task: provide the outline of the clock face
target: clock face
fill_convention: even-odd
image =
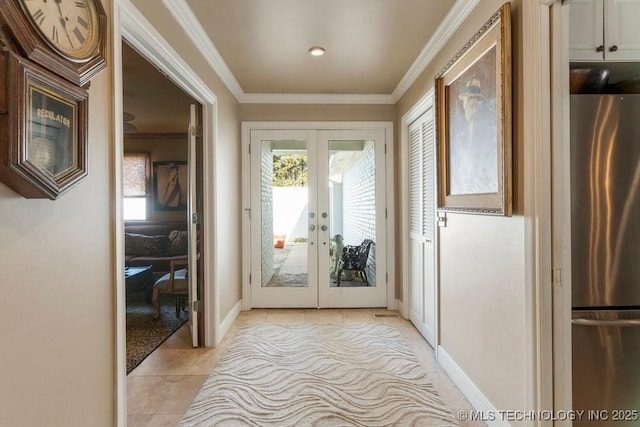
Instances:
[[[89,59],[95,51],[100,40],[99,33],[98,16],[94,0],[19,0],[25,13],[29,16],[34,25],[50,45],[68,59],[79,62]]]

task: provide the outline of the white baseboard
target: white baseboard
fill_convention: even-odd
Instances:
[[[234,321],[238,316],[241,311],[242,307],[242,300],[239,300],[222,322],[220,324],[218,330],[217,342],[216,344],[217,346],[229,330],[231,326]]]
[[[490,414],[497,415],[498,411],[465,373],[448,354],[441,346],[437,346],[436,357],[438,362],[464,395],[469,401],[475,410],[484,414]],[[498,419],[485,421],[490,427],[509,427],[509,424],[498,416],[495,417]]]

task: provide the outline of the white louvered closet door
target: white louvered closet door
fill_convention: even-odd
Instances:
[[[430,108],[421,116],[409,126],[409,191],[410,200],[409,204],[410,236],[410,319],[431,345],[435,347],[436,314],[435,253],[434,241],[435,237],[435,137],[433,108]]]

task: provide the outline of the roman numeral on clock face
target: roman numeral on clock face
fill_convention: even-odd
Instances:
[[[86,8],[86,4],[82,2],[78,1],[76,1],[75,4],[76,7],[81,8]]]
[[[51,38],[54,43],[58,44],[59,42],[58,28],[59,27],[55,26],[53,27],[52,28],[52,38]]]
[[[80,42],[80,43],[84,43],[86,39],[85,40],[85,36],[82,33],[78,27],[76,27],[75,29],[74,27],[73,33]]]
[[[45,18],[44,11],[43,13],[42,9],[39,9],[32,15],[34,19],[39,26],[42,26],[43,23]]]
[[[83,28],[88,29],[89,27],[89,23],[84,20],[81,16],[78,16],[77,18],[78,24],[82,26]]]

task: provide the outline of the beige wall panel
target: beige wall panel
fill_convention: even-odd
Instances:
[[[448,215],[447,227],[440,230],[440,287],[441,291],[440,344],[497,409],[525,409],[525,343],[524,250],[524,220],[522,216],[509,218],[468,215]]]
[[[0,339],[2,343],[0,354],[0,426],[115,426],[115,314],[114,263],[112,243],[113,206],[110,197],[113,192],[111,70],[107,68],[92,81],[89,100],[88,176],[56,201],[23,198],[4,185],[0,184],[0,296],[2,303],[0,314]],[[109,1],[104,1],[105,9],[110,10]]]
[[[523,172],[521,119],[521,39],[521,0],[512,1],[513,101],[514,214],[512,218],[448,213],[447,228],[440,228],[440,344],[494,406],[499,409],[525,408],[526,388],[525,270],[525,250],[523,206]],[[456,53],[504,3],[500,0],[482,0],[472,13],[397,104],[399,120],[433,86],[435,77]],[[399,177],[399,156],[397,156],[397,177]],[[397,243],[399,249],[402,243],[399,235]]]
[[[217,182],[216,202],[217,206],[217,235],[215,236],[219,262],[217,268],[220,287],[220,321],[224,320],[231,310],[242,299],[241,276],[241,250],[242,240],[241,221],[242,217],[241,196],[241,162],[240,123],[237,105],[231,99],[223,100],[219,98],[218,114],[219,126],[217,136],[215,174]]]

